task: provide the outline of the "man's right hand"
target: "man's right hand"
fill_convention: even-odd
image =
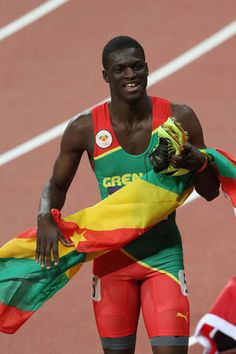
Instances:
[[[57,266],[59,261],[58,248],[58,240],[66,247],[70,247],[74,245],[74,244],[67,241],[64,237],[61,231],[51,216],[52,215],[46,215],[39,218],[38,223],[37,237],[36,256],[36,260],[35,258],[36,263],[40,263],[42,267],[46,266],[47,270],[51,268],[52,257],[53,255],[54,265]]]

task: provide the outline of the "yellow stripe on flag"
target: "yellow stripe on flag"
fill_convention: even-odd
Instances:
[[[141,179],[137,179],[131,183],[107,198],[103,200],[94,206],[82,210],[64,219],[67,221],[72,221],[78,224],[81,229],[85,228],[91,230],[100,231],[117,229],[117,227],[122,228],[146,228],[156,224],[168,215],[180,205],[192,191],[192,188],[188,189],[180,195],[176,193],[152,184]],[[104,218],[109,210],[109,218],[108,216],[104,222]],[[77,241],[75,234],[72,240]],[[118,219],[120,223],[116,223]]]

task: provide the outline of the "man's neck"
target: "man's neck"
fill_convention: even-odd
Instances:
[[[149,117],[152,112],[152,106],[150,97],[146,95],[144,95],[141,99],[134,101],[129,102],[115,98],[112,98],[112,99],[109,105],[109,110],[112,120],[113,124],[122,123],[122,122],[127,123],[134,123]]]

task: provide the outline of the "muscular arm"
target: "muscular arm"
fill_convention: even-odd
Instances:
[[[46,265],[49,269],[51,265],[51,252],[53,253],[54,263],[58,264],[58,239],[66,246],[72,246],[64,238],[53,219],[50,212],[52,208],[56,208],[60,210],[63,206],[65,201],[67,192],[77,170],[83,152],[86,151],[91,154],[93,146],[92,122],[89,114],[76,119],[68,126],[63,135],[61,142],[61,146],[59,154],[55,162],[52,175],[50,179],[45,186],[42,193],[39,210],[38,219],[37,245],[36,252],[36,261],[40,261],[42,266]]]
[[[194,183],[196,191],[204,198],[209,201],[215,198],[219,195],[219,181],[215,173],[213,168],[208,164],[206,168],[203,172],[197,172],[205,162],[205,157],[200,153],[198,149],[206,148],[204,141],[202,128],[198,119],[196,115],[191,108],[185,105],[180,105],[172,104],[172,113],[182,125],[184,129],[188,132],[189,138],[189,144],[186,145],[184,155],[179,157],[174,156],[172,160],[172,164],[176,167],[180,168],[181,167],[194,171]]]
[[[70,140],[71,133],[69,131],[65,132],[65,133],[62,139],[60,152],[55,162],[52,176],[45,186],[42,195],[40,202],[39,215],[39,219],[45,215],[50,213],[51,208],[56,208],[60,209],[63,207],[68,189],[75,174],[79,164],[83,151],[79,146],[74,147]]]

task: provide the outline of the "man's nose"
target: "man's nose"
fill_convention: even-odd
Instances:
[[[125,76],[131,78],[129,77],[134,77],[136,74],[134,70],[130,67],[127,67],[125,70]]]

